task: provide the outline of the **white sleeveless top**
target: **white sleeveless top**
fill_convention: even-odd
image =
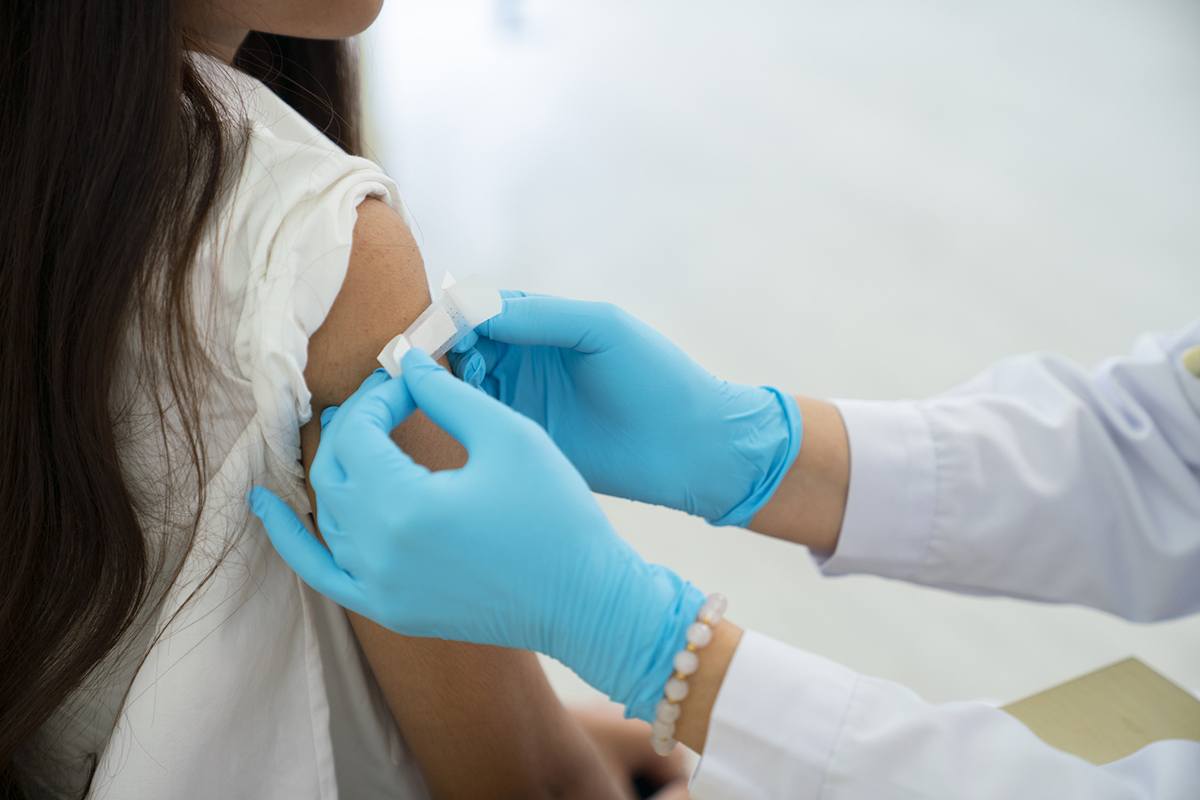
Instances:
[[[53,773],[34,795],[76,798],[90,768],[84,754],[99,753],[90,797],[126,800],[173,798],[253,798],[257,800],[426,797],[427,793],[365,663],[343,611],[302,584],[277,556],[244,499],[252,483],[271,487],[303,515],[309,511],[300,462],[299,427],[311,417],[310,395],[303,376],[309,338],[324,320],[345,277],[358,204],[369,195],[399,206],[396,187],[374,163],[345,154],[262,84],[211,59],[196,57],[196,62],[249,127],[244,163],[194,270],[199,331],[215,370],[205,383],[200,434],[207,449],[206,497],[197,537],[164,601],[149,608],[126,653],[110,657],[90,685],[70,700],[43,729],[28,764]],[[184,552],[166,519],[190,520],[195,508],[194,476],[172,482],[151,405],[143,398],[134,402],[149,423],[126,430],[121,457],[152,549],[166,552],[168,564]],[[174,452],[171,465],[189,465],[189,454]],[[122,376],[135,398],[138,375]],[[170,496],[182,497],[177,510],[164,512]],[[197,594],[184,602],[211,571]]]

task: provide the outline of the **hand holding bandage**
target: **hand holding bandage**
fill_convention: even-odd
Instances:
[[[377,371],[338,411],[324,415],[321,442],[309,475],[317,498],[317,522],[329,548],[323,546],[285,503],[265,489],[255,487],[250,500],[279,553],[307,583],[341,605],[404,635],[433,637],[539,651],[555,657],[638,716],[649,719],[688,627],[704,600],[700,592],[664,567],[648,564],[614,532],[582,478],[544,432],[531,421],[454,378],[418,349],[405,354],[401,378],[391,379]],[[418,408],[462,443],[470,455],[461,469],[433,472],[415,463],[390,439],[390,432]]]
[[[800,413],[793,398],[773,388],[734,384],[714,377],[660,333],[613,305],[505,292],[504,311],[476,328],[477,335],[464,338],[449,354],[457,374],[541,425],[597,492],[675,508],[724,525],[746,525],[767,502],[799,453],[802,431]]]

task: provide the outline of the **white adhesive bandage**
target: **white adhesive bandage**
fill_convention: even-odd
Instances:
[[[477,279],[469,278],[457,283],[448,273],[442,285],[443,295],[428,307],[406,330],[389,341],[376,358],[392,378],[401,374],[401,360],[406,352],[414,347],[424,350],[434,359],[440,358],[477,326],[500,313],[504,304],[499,291],[487,286]]]

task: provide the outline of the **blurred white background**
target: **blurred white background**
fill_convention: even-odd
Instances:
[[[1126,349],[1139,330],[1175,328],[1200,315],[1200,6],[1192,0],[1012,0],[988,3],[657,0],[535,0],[392,0],[364,44],[373,155],[398,179],[432,275],[482,273],[503,286],[614,301],[661,328],[719,376],[819,395],[888,399],[937,393],[1008,353],[1051,349],[1087,363]],[[615,522],[647,557],[668,563],[703,588],[728,593],[734,620],[878,676],[904,682],[932,701],[975,698],[1008,701],[1133,653],[1183,685],[1200,689],[1200,619],[1140,627],[1085,609],[962,597],[870,578],[821,579],[802,550],[644,506],[605,500]],[[563,669],[553,677],[568,696],[586,693]]]

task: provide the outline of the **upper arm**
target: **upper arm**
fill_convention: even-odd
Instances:
[[[404,638],[351,613],[351,623],[397,723],[435,796],[525,796],[550,789],[580,765],[567,763],[589,752],[553,693],[534,654],[439,640]],[[406,327],[431,301],[420,254],[403,220],[383,202],[369,199],[360,205],[347,275],[327,318],[310,340],[305,377],[312,393],[313,419],[301,429],[301,445],[306,472],[318,447],[320,411],[345,399],[377,365],[374,357],[385,342]],[[433,469],[461,466],[466,455],[456,442],[418,412],[397,429],[393,438],[416,460]]]
[[[348,269],[341,288],[323,324],[310,339],[305,377],[312,394],[313,421],[327,407],[339,404],[355,390],[369,373],[379,367],[375,357],[385,343],[409,324],[431,303],[421,255],[402,219],[382,201],[371,198],[360,204]],[[395,440],[418,461],[431,468],[451,468],[465,463],[465,454],[458,443],[435,426],[419,412],[396,429]],[[311,421],[300,431],[306,466],[319,440],[320,426]]]

